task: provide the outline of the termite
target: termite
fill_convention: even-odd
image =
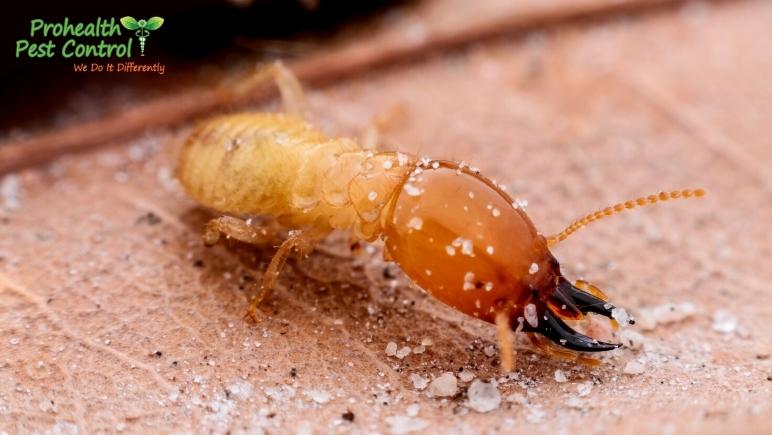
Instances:
[[[243,218],[259,215],[270,217],[282,227],[291,229],[266,269],[259,291],[247,309],[246,317],[255,321],[260,304],[269,294],[290,252],[296,251],[306,257],[320,240],[334,230],[352,230],[354,238],[367,242],[384,241],[384,258],[397,263],[406,275],[429,294],[461,312],[496,325],[504,371],[514,368],[511,331],[524,332],[540,347],[553,355],[573,354],[539,339],[539,335],[570,351],[593,352],[613,350],[622,344],[603,342],[576,331],[567,324],[592,312],[612,319],[615,308],[598,288],[583,281],[572,283],[565,278],[549,248],[591,222],[622,211],[671,199],[701,197],[705,193],[703,189],[671,191],[634,199],[586,215],[556,235],[545,237],[536,229],[522,206],[499,186],[466,164],[442,160],[419,159],[409,153],[372,151],[348,138],[328,138],[304,120],[301,86],[292,73],[279,62],[266,67],[256,76],[258,81],[271,77],[277,82],[287,112],[283,113],[239,113],[215,117],[202,123],[185,142],[179,159],[178,177],[189,194],[202,205],[224,215],[207,223],[203,238],[206,245],[215,245],[222,235],[250,244],[267,244],[276,241],[275,225],[257,225]]]

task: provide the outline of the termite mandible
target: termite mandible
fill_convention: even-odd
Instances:
[[[179,159],[178,176],[187,193],[204,206],[224,215],[208,222],[203,236],[206,245],[214,245],[222,235],[251,244],[267,244],[276,241],[275,226],[259,227],[241,217],[264,215],[291,231],[276,252],[264,274],[260,289],[248,308],[246,317],[255,321],[260,304],[270,292],[289,254],[294,251],[306,257],[317,243],[333,230],[352,230],[354,238],[368,242],[384,240],[384,258],[396,262],[406,275],[429,294],[463,313],[496,324],[503,370],[510,371],[515,366],[510,331],[525,331],[536,345],[553,355],[572,354],[539,339],[536,333],[571,351],[592,352],[612,350],[622,345],[599,341],[572,329],[565,320],[582,319],[589,312],[612,318],[613,307],[601,291],[585,281],[568,282],[549,248],[589,223],[625,210],[671,199],[704,196],[702,189],[665,192],[621,203],[590,214],[574,222],[558,234],[547,237],[538,232],[523,208],[495,183],[467,165],[450,161],[421,159],[406,153],[370,151],[348,138],[328,138],[304,121],[302,91],[298,80],[279,62],[264,67],[255,77],[256,83],[273,77],[279,88],[287,113],[241,113],[218,116],[203,122],[186,141]]]

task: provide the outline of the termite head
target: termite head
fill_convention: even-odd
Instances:
[[[598,342],[578,333],[566,325],[561,317],[578,318],[590,311],[610,315],[603,302],[588,293],[571,286],[561,273],[559,265],[549,250],[547,240],[538,232],[525,212],[523,202],[514,200],[491,181],[479,175],[475,169],[446,162],[417,168],[406,181],[395,199],[384,226],[387,253],[417,284],[435,297],[462,312],[489,322],[494,322],[497,315],[503,311],[507,313],[512,328],[542,334],[559,344],[574,350],[595,351],[614,349],[617,345]]]
[[[503,312],[509,317],[512,329],[541,334],[561,346],[578,351],[603,351],[618,348],[618,344],[602,342],[575,331],[568,324],[591,313],[611,318],[614,308],[598,288],[582,281],[572,284],[562,275],[559,264],[548,248],[588,222],[574,225],[556,236],[546,238],[539,233],[525,212],[523,202],[514,200],[493,182],[479,175],[475,169],[454,163],[440,161],[419,165],[404,183],[384,217],[383,227],[386,238],[386,254],[397,263],[410,278],[430,294],[460,311],[491,323]]]

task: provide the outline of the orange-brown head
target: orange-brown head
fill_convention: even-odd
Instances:
[[[572,330],[560,319],[578,319],[588,312],[594,312],[610,317],[613,309],[600,292],[587,287],[583,290],[571,284],[562,276],[559,265],[548,249],[557,239],[543,237],[536,229],[522,207],[491,181],[479,175],[476,170],[452,162],[438,161],[420,164],[402,186],[386,215],[384,225],[387,253],[414,282],[438,299],[462,312],[492,323],[499,312],[508,313],[513,330],[521,324],[524,331],[541,333],[561,345],[575,350],[596,351],[613,349],[619,345],[599,342]]]

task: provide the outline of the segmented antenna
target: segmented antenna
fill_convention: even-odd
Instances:
[[[693,197],[698,198],[704,196],[706,193],[704,189],[699,188],[694,190],[690,189],[677,190],[669,192],[661,192],[657,194],[626,201],[589,214],[572,223],[561,232],[547,238],[547,245],[551,246],[566,239],[572,234],[592,222],[621,212],[626,210],[644,206],[656,203],[660,201],[666,201],[672,199],[685,199]]]

